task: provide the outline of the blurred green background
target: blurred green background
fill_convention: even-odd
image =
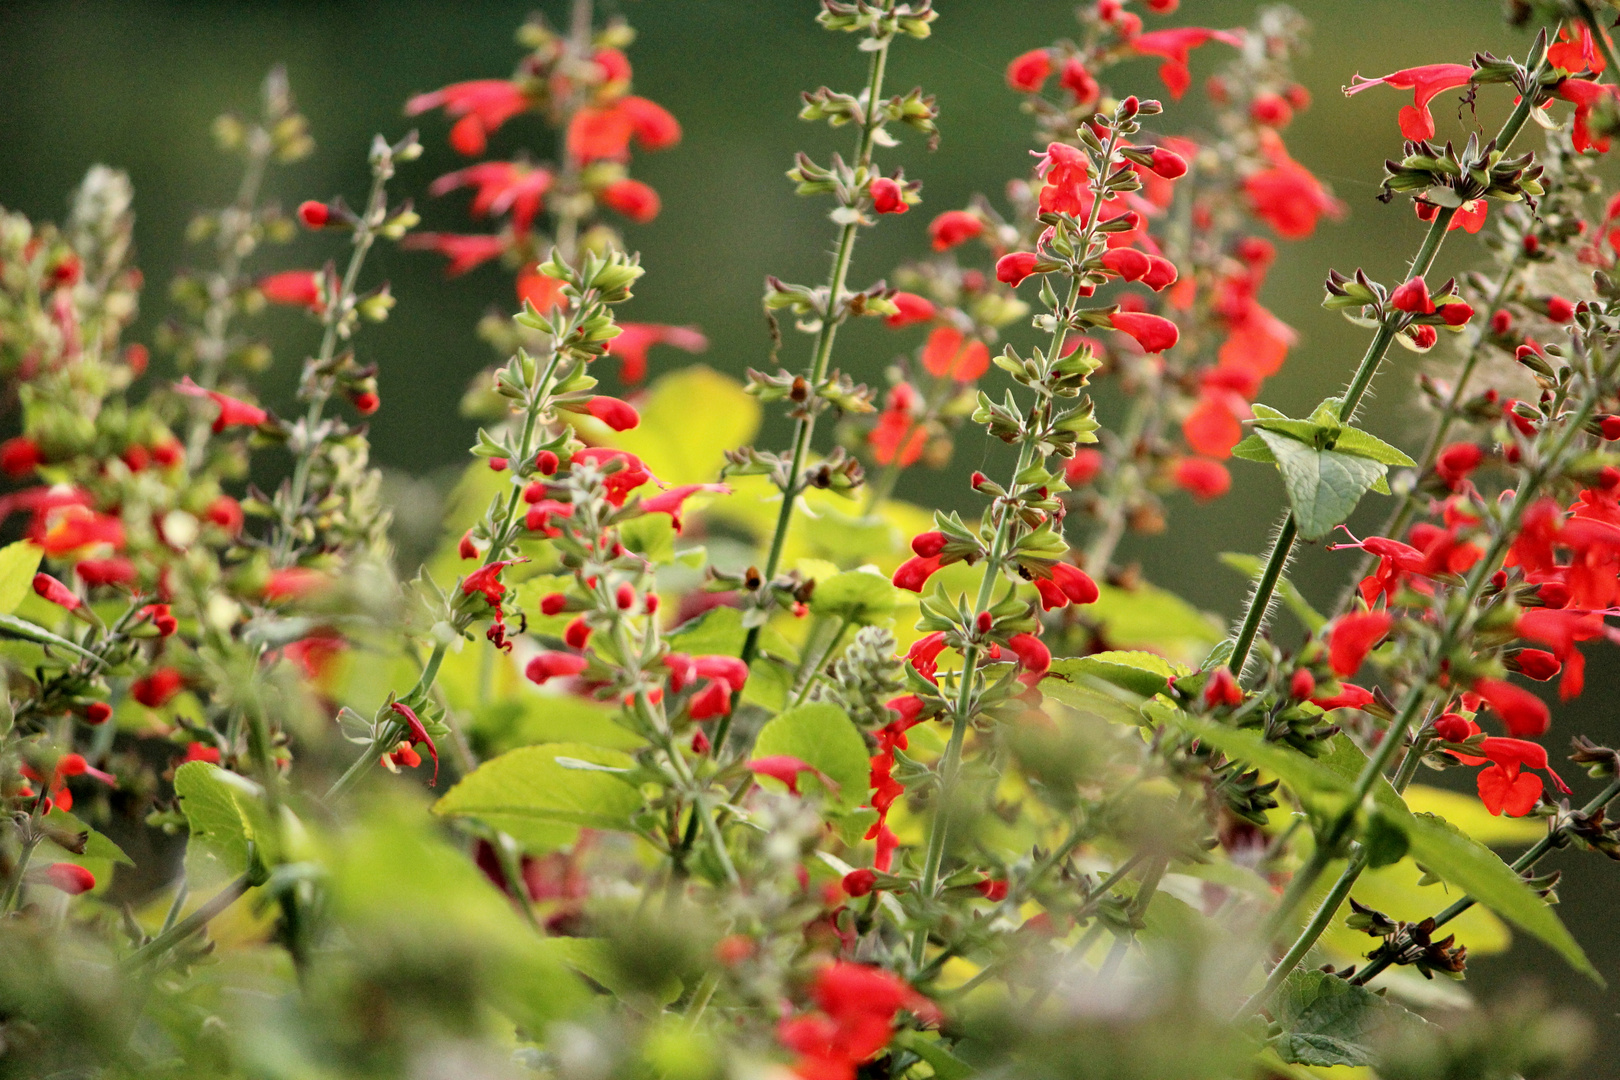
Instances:
[[[222,110],[252,111],[264,71],[282,61],[319,146],[314,158],[276,177],[271,190],[286,203],[343,192],[355,203],[365,194],[365,148],[374,131],[395,139],[412,126],[400,110],[406,96],[458,80],[506,75],[520,55],[511,35],[532,4],[463,0],[456,3],[94,0],[0,1],[0,205],[42,218],[61,217],[67,191],[97,161],[129,170],[137,190],[139,260],[150,284],[137,339],[166,314],[165,282],[191,256],[182,235],[193,209],[225,203],[236,188],[233,164],[212,149],[208,124]],[[758,302],[765,274],[808,283],[824,280],[833,232],[822,204],[796,199],[782,173],[801,146],[823,159],[852,138],[795,121],[798,91],[822,84],[854,90],[865,66],[850,39],[817,30],[812,0],[606,0],[599,9],[627,16],[641,33],[630,52],[638,91],[670,107],[686,128],[678,149],[637,158],[632,172],[661,191],[665,210],[655,223],[626,230],[649,270],[625,318],[700,325],[713,342],[704,361],[732,374],[768,363],[769,340]],[[1395,116],[1406,92],[1337,93],[1357,71],[1371,76],[1422,63],[1465,62],[1475,50],[1522,54],[1529,37],[1504,26],[1496,0],[1302,0],[1294,5],[1315,22],[1312,50],[1297,72],[1317,100],[1285,133],[1292,154],[1333,186],[1351,213],[1307,242],[1285,245],[1262,298],[1303,337],[1280,376],[1266,384],[1264,400],[1297,416],[1339,386],[1364,348],[1366,334],[1318,307],[1328,267],[1396,280],[1421,234],[1409,207],[1375,202],[1382,161],[1400,148]],[[1008,58],[1071,32],[1073,4],[1048,0],[941,0],[934,38],[895,47],[889,87],[921,85],[939,98],[943,139],[933,155],[912,141],[888,157],[925,182],[923,206],[862,237],[851,281],[860,286],[925,248],[927,220],[980,190],[996,198],[1007,178],[1028,168],[1029,125],[1001,76]],[[446,282],[436,256],[382,249],[368,269],[369,280],[389,279],[400,302],[391,320],[361,337],[360,359],[380,363],[384,406],[371,423],[376,455],[382,464],[422,478],[461,466],[473,429],[450,406],[491,355],[472,328],[490,306],[511,307],[510,278],[494,266]],[[1261,551],[1282,496],[1274,471],[1235,462],[1233,494],[1207,507],[1174,497],[1169,534],[1127,542],[1121,556],[1140,560],[1150,578],[1224,614],[1237,609],[1245,584],[1213,558],[1219,550]],[[1532,943],[1521,943],[1509,959],[1479,959],[1470,973],[1494,993],[1517,993],[1531,983],[1586,1008],[1602,1038],[1586,1075],[1620,1076],[1620,992],[1597,992]],[[1590,855],[1564,858],[1563,912],[1602,970],[1620,981],[1620,938],[1611,921],[1617,869]],[[442,117],[421,118],[428,154],[403,172],[394,190],[417,196],[428,228],[470,232],[463,197],[423,201],[427,182],[463,162],[445,148]],[[1368,414],[1370,427],[1412,448],[1426,425],[1410,402],[1414,357],[1395,349]],[[1552,742],[1584,730],[1602,742],[1620,737],[1604,704],[1620,690],[1615,654],[1595,645],[1586,698],[1558,715]],[[965,474],[986,459],[979,440],[967,431],[952,470],[907,476],[900,494],[922,502],[963,504]],[[841,334],[836,364],[872,382],[896,351],[916,343],[871,325]],[[290,313],[269,315],[279,354],[271,401],[283,406],[314,328]],[[1307,593],[1326,602],[1342,582],[1349,558],[1310,549],[1295,572]],[[1185,0],[1173,24],[1234,25],[1250,21],[1256,5],[1238,0]],[[268,254],[276,266],[312,266],[341,252],[330,237],[307,237]],[[491,140],[494,154],[527,146],[549,158],[549,137],[535,118],[519,119]],[[1115,88],[1162,97],[1153,59],[1117,69]],[[1457,233],[1438,263],[1441,278],[1477,261],[1480,250]],[[1495,88],[1481,93],[1481,121],[1493,128],[1506,97]],[[1220,60],[1218,44],[1194,54],[1195,85]],[[1453,94],[1435,103],[1441,132],[1457,131]],[[655,351],[653,375],[687,361],[683,354]],[[1196,92],[1170,114],[1197,121]],[[782,361],[795,365],[806,345],[789,338]],[[1352,523],[1364,528],[1386,512],[1374,504]],[[557,23],[566,20],[559,0],[539,4]],[[785,428],[772,427],[761,442],[782,443]],[[397,507],[409,525],[414,499]]]

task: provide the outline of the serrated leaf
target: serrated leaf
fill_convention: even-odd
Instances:
[[[839,573],[817,580],[809,605],[813,614],[846,620],[857,626],[892,625],[895,610],[904,598],[890,579],[874,570],[859,569]]]
[[[1366,1066],[1375,1063],[1370,1043],[1382,1027],[1403,1020],[1417,1024],[1418,1019],[1365,988],[1318,970],[1295,970],[1287,977],[1275,1001],[1274,1016],[1282,1031],[1270,1044],[1285,1061],[1312,1066]]]
[[[869,759],[865,744],[854,724],[843,710],[829,703],[818,702],[789,709],[771,720],[760,731],[750,756],[754,759],[782,755],[800,759],[825,774],[837,785],[837,791],[828,795],[828,802],[843,812],[852,811],[866,802],[868,793]],[[811,790],[821,782],[813,777],[801,777],[801,790]]]
[[[24,540],[0,548],[0,614],[11,615],[29,593],[32,581],[38,570],[43,550],[30,541]]]
[[[1337,525],[1347,519],[1365,493],[1383,474],[1385,466],[1370,459],[1333,451],[1318,450],[1285,435],[1261,430],[1260,435],[1276,458],[1301,537],[1308,541],[1323,539]]]
[[[615,772],[586,770],[559,763],[558,757],[626,770],[635,768],[634,759],[620,751],[577,743],[558,743],[518,748],[484,763],[461,780],[433,805],[434,813],[446,817],[475,819],[488,827],[508,834],[534,851],[568,842],[571,826],[624,831],[630,828],[631,817],[642,808],[643,798],[638,788]]]
[[[1466,891],[1469,896],[1548,945],[1576,969],[1602,985],[1607,985],[1552,908],[1523,881],[1500,857],[1441,818],[1428,814],[1412,815],[1409,836],[1412,857],[1444,881]]]

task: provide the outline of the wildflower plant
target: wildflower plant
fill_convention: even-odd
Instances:
[[[1297,13],[1269,4],[1243,29],[1168,25],[1176,0],[1095,0],[1009,61],[1005,80],[1034,127],[1034,162],[1010,162],[1004,203],[979,196],[915,229],[932,251],[876,279],[858,257],[865,230],[909,225],[926,192],[883,155],[902,137],[936,142],[950,125],[926,91],[892,89],[893,50],[927,49],[937,13],[926,0],[823,0],[817,22],[867,60],[863,87],[806,91],[799,116],[854,136],[850,155],[820,147],[783,164],[799,196],[828,201],[835,242],[825,283],[765,282],[769,335],[744,383],[700,366],[647,379],[650,347],[702,348],[698,328],[620,322],[645,268],[612,220],[651,221],[660,197],[627,172],[632,151],[674,147],[679,121],[631,88],[630,27],[574,0],[563,30],[533,16],[511,78],[474,78],[408,100],[471,165],[423,182],[417,135],[374,139],[365,197],[304,197],[288,215],[269,197],[314,143],[279,70],[265,82],[260,116],[215,127],[243,171],[232,203],[195,219],[200,267],[177,276],[154,355],[128,335],[143,294],[130,243],[134,191],[115,169],[91,170],[60,227],[0,213],[0,371],[18,404],[0,506],[23,537],[0,549],[0,1068],[18,1075],[423,1075],[442,1070],[589,1077],[1294,1076],[1343,1065],[1390,1077],[1549,1075],[1580,1057],[1587,1031],[1575,1013],[1478,1001],[1456,980],[1515,931],[1541,940],[1579,977],[1601,977],[1557,912],[1553,853],[1619,855],[1620,754],[1581,733],[1561,761],[1550,697],[1578,698],[1620,603],[1620,203],[1599,168],[1617,119],[1613,44],[1589,3],[1517,5],[1538,31],[1524,57],[1430,58],[1344,91],[1398,94],[1381,194],[1429,226],[1410,263],[1328,269],[1323,302],[1372,334],[1342,389],[1299,418],[1259,401],[1297,338],[1264,304],[1274,249],[1349,211],[1286,147],[1285,130],[1311,99],[1290,68],[1308,32]],[[430,558],[399,567],[364,422],[386,404],[390,363],[361,333],[397,300],[367,269],[379,241],[440,252],[455,274],[500,258],[517,282],[479,329],[502,361],[474,377],[462,406],[482,424]],[[1124,538],[1198,520],[1174,493],[1215,497],[1275,466],[1288,502],[1268,553],[1226,557],[1255,580],[1229,631],[1116,559]],[[256,317],[267,303],[300,309],[319,329],[286,418],[260,394],[274,350]],[[1359,427],[1374,384],[1430,410],[1427,434],[1402,449]],[[426,232],[401,186],[470,196],[489,233]],[[978,510],[928,510],[902,500],[901,474],[921,463],[961,482]],[[1300,543],[1323,543],[1344,566],[1345,588],[1311,598],[1286,573]],[[904,350],[885,370],[839,348],[839,330],[855,318],[883,318]],[[1194,49],[1222,53],[1202,127],[1181,118]],[[956,446],[983,437],[1009,447],[1006,475],[958,470]],[[489,140],[540,118],[556,146],[495,160]],[[1168,101],[1111,90],[1115,65],[1156,64]],[[1475,237],[1483,254],[1466,274],[1430,281],[1441,244]],[[1449,130],[1448,96],[1502,117],[1495,137]],[[288,242],[317,269],[260,272],[264,243]],[[793,421],[786,447],[752,446],[765,407]],[[1380,496],[1389,516],[1376,533],[1351,534],[1351,511]],[[1459,768],[1475,795],[1421,783],[1427,772]],[[1394,345],[1430,358],[1412,379],[1387,364]],[[625,396],[598,393],[611,356]]]

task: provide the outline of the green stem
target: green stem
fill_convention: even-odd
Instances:
[[[188,937],[204,928],[211,921],[247,892],[250,887],[248,877],[243,875],[232,882],[188,916],[142,946],[129,956],[125,962],[127,967],[133,968],[154,960]]]
[[[838,328],[843,320],[838,308],[845,286],[859,225],[858,219],[843,225],[827,286],[826,307],[815,344],[808,374],[813,393],[825,379]],[[791,461],[762,578],[765,590],[776,576],[802,481],[803,472],[810,450],[815,423],[815,412],[808,407],[796,424]],[[878,105],[891,38],[884,38],[871,55],[864,98],[865,116],[858,145],[856,167],[869,167],[878,128]],[[733,696],[732,710],[720,719],[713,741],[713,753],[717,761],[727,741],[741,690]],[[757,657],[762,626],[749,629],[739,657],[749,666]]]
[[[1278,532],[1264,570],[1251,598],[1227,665],[1236,674],[1241,674],[1272,598],[1276,583],[1288,561],[1297,532],[1292,513]],[[1339,412],[1341,423],[1351,423],[1397,331],[1395,319],[1385,316],[1351,380]],[[1407,279],[1427,274],[1444,240],[1455,208],[1441,208],[1437,213],[1407,274]],[[1498,149],[1506,151],[1528,119],[1536,94],[1522,94],[1495,140]],[[1533,80],[1538,78],[1545,65],[1545,59],[1531,75]]]

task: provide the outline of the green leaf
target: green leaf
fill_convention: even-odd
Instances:
[[[1286,574],[1279,578],[1275,590],[1277,596],[1302,625],[1313,633],[1319,633],[1328,621],[1305,598]],[[1259,577],[1263,569],[1263,562],[1259,556],[1243,553],[1226,552],[1219,556],[1221,562],[1242,574],[1251,581]]]
[[[671,562],[675,555],[675,532],[672,519],[668,514],[650,513],[624,522],[618,526],[620,537],[626,548],[642,556],[652,563],[663,564]]]
[[[1345,427],[1338,434],[1332,448],[1336,451],[1367,458],[1389,466],[1414,467],[1416,462],[1399,449],[1368,433],[1355,428]]]
[[[131,866],[136,865],[117,843],[73,815],[54,806],[44,819],[45,825],[68,832],[86,834],[83,858],[99,859]]]
[[[573,833],[558,826],[574,826],[623,831],[631,829],[631,817],[644,806],[640,789],[615,772],[571,767],[557,759],[571,759],[615,769],[635,769],[634,759],[622,752],[580,743],[556,743],[518,748],[482,764],[447,792],[433,807],[435,813],[446,817],[475,819],[488,827],[506,833],[534,851],[565,844]]]
[[[1439,878],[1467,892],[1469,896],[1549,946],[1572,966],[1601,985],[1606,985],[1579,945],[1549,905],[1529,887],[1505,862],[1489,849],[1440,818],[1427,814],[1412,815],[1409,833],[1411,856]]]
[[[852,811],[867,801],[869,758],[863,739],[845,711],[828,703],[812,703],[785,711],[767,723],[757,737],[751,756],[755,758],[784,755],[800,759],[828,776],[838,787],[831,801],[843,812]],[[801,778],[801,791],[820,782],[812,777]],[[765,778],[767,785],[776,783]]]
[[[1366,1066],[1375,1063],[1369,1043],[1379,1029],[1394,1021],[1405,1012],[1367,989],[1318,970],[1295,970],[1287,977],[1277,997],[1274,1016],[1282,1031],[1270,1043],[1284,1061],[1313,1066]],[[1417,1022],[1417,1018],[1407,1013],[1408,1022]]]
[[[207,762],[190,762],[180,766],[174,776],[174,787],[190,832],[190,841],[216,857],[234,874],[245,874],[254,868],[254,863],[272,863],[274,853],[265,849],[272,838],[269,819],[263,803],[262,789],[252,781]]]
[[[808,606],[814,614],[847,620],[858,626],[880,625],[885,626],[892,624],[895,610],[902,600],[901,590],[897,589],[887,577],[871,568],[840,572],[817,581]]]
[[[1260,435],[1276,458],[1301,536],[1306,541],[1319,540],[1347,518],[1365,493],[1383,474],[1385,466],[1369,459],[1335,451],[1318,450],[1287,436],[1263,430]]]
[[[1491,815],[1477,796],[1413,783],[1404,792],[1405,801],[1414,812],[1427,812],[1442,817],[1474,839],[1489,846],[1529,845],[1547,833],[1544,821],[1538,818],[1519,818]]]
[[[1082,657],[1066,658],[1054,661],[1051,668],[1052,675],[1064,679],[1087,676],[1115,685],[1147,699],[1167,690],[1169,679],[1189,674],[1191,669],[1184,665],[1174,663],[1157,654],[1139,651],[1105,651]]]
[[[1232,452],[1233,456],[1240,459],[1265,464],[1275,464],[1276,460],[1271,451],[1259,434],[1255,432],[1250,434],[1233,447]]]
[[[693,655],[734,654],[740,652],[746,632],[742,624],[742,613],[735,608],[721,605],[687,621],[666,636],[673,650]]]
[[[1086,616],[1098,621],[1109,644],[1117,648],[1147,647],[1176,656],[1188,646],[1209,646],[1225,637],[1224,626],[1171,592],[1143,583],[1127,590],[1098,581],[1099,600],[1083,609]]]
[[[611,444],[640,456],[654,475],[671,484],[701,483],[714,481],[725,461],[724,452],[750,442],[759,427],[762,406],[734,379],[702,365],[693,365],[654,381],[645,400],[638,405],[642,422],[634,429],[612,435]]]
[[[104,661],[98,656],[74,642],[25,620],[9,614],[0,614],[0,635],[6,635],[67,651],[94,662],[97,666],[104,666]]]
[[[930,1066],[937,1080],[963,1080],[976,1074],[976,1070],[947,1049],[936,1032],[929,1031],[905,1030],[896,1034],[892,1040],[892,1044],[915,1054]]]
[[[1284,745],[1268,741],[1256,730],[1227,727],[1202,718],[1192,716],[1161,701],[1155,701],[1147,707],[1153,719],[1170,722],[1226,754],[1229,758],[1262,768],[1278,777],[1306,803],[1316,803],[1323,795],[1342,796],[1351,792],[1351,785],[1334,769]],[[1342,805],[1343,798],[1333,800]]]
[[[11,615],[28,594],[42,556],[42,549],[30,541],[22,540],[0,548],[0,614]]]

